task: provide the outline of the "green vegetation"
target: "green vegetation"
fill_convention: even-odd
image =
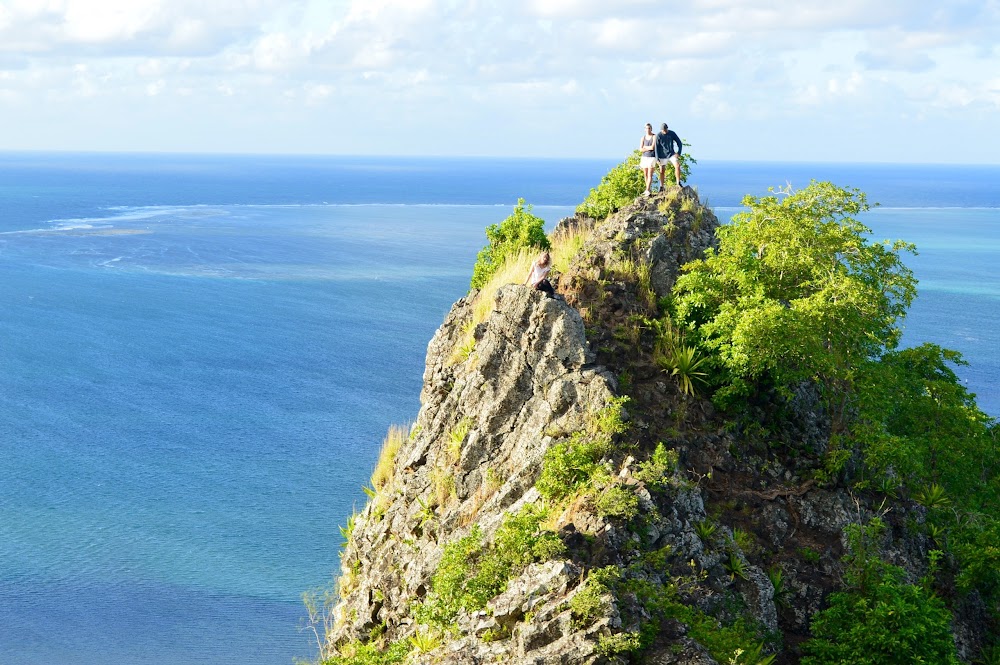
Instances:
[[[912,663],[932,663],[944,665],[957,665],[958,661],[951,633],[951,614],[940,599],[923,587],[904,583],[904,570],[881,561],[876,554],[878,538],[885,525],[876,518],[866,526],[852,525],[847,532],[852,551],[845,557],[847,591],[831,594],[828,608],[816,614],[812,624],[813,638],[803,645],[807,656],[801,660],[803,665],[838,665],[844,663],[863,665],[908,665]]]
[[[669,485],[671,479],[677,471],[678,459],[678,453],[674,450],[668,450],[663,443],[659,442],[650,458],[639,464],[639,470],[635,473],[636,477],[652,489],[663,490]]]
[[[492,224],[485,229],[488,243],[478,254],[471,282],[471,289],[481,289],[509,256],[515,254],[522,250],[532,249],[536,250],[549,249],[550,243],[544,231],[544,220],[531,214],[532,206],[525,206],[525,200],[520,198],[511,215],[499,224]]]
[[[486,543],[477,525],[470,534],[447,545],[432,580],[432,591],[421,605],[416,608],[415,614],[419,622],[443,628],[449,626],[460,611],[476,611],[485,607],[487,602],[504,591],[510,579],[516,576],[530,563],[552,559],[562,554],[565,548],[556,534],[542,529],[540,524],[548,516],[545,510],[535,506],[528,506],[517,513],[508,515],[496,533],[492,543]]]
[[[613,585],[619,581],[622,571],[614,565],[601,568],[595,568],[590,571],[586,580],[571,599],[569,603],[575,625],[579,627],[589,626],[608,613],[610,606],[610,599],[613,592]]]
[[[864,454],[866,471],[879,486],[888,476],[910,491],[912,497],[928,509],[927,528],[938,542],[944,542],[959,562],[958,582],[963,589],[978,588],[991,600],[994,613],[1000,614],[1000,442],[1000,426],[976,407],[974,396],[964,388],[951,366],[963,364],[960,354],[930,344],[887,354],[878,362],[863,365],[857,382],[862,387],[857,425],[854,429],[854,441]]]
[[[536,485],[541,495],[548,500],[558,501],[586,487],[592,490],[610,483],[611,479],[610,472],[601,460],[612,451],[613,436],[625,432],[626,426],[622,417],[622,410],[628,397],[613,398],[610,404],[592,417],[587,429],[573,434],[568,440],[557,443],[547,450],[543,462],[542,471]]]
[[[448,432],[448,444],[447,448],[449,460],[452,464],[456,464],[460,459],[462,447],[473,423],[471,418],[465,417],[458,422],[453,429]]]
[[[593,228],[588,226],[576,226],[553,235],[550,240],[552,246],[550,251],[552,262],[552,270],[558,273],[565,273],[571,262],[581,250],[586,242],[592,236]]]
[[[602,179],[599,185],[591,190],[587,198],[577,207],[576,211],[598,220],[602,219],[631,203],[644,192],[645,184],[642,172],[639,167],[641,152],[637,149],[622,162],[610,170]],[[691,166],[698,162],[686,152],[680,156],[681,174],[682,180],[687,182],[690,176]],[[676,184],[673,166],[666,168],[669,183]]]
[[[750,209],[718,229],[719,248],[707,251],[705,259],[688,263],[674,290],[679,321],[693,331],[704,347],[712,352],[723,373],[723,387],[715,394],[724,404],[749,394],[757,383],[770,382],[785,393],[802,381],[814,381],[823,388],[831,407],[848,391],[855,367],[895,347],[901,333],[897,323],[916,294],[915,279],[899,258],[900,251],[913,251],[913,246],[903,242],[870,243],[866,237],[871,230],[850,216],[869,209],[864,193],[814,181],[805,189],[793,192],[790,188],[762,198],[746,196],[741,203]]]
[[[320,661],[321,665],[396,665],[403,662],[411,651],[410,645],[406,642],[397,642],[385,647],[380,647],[374,643],[363,643],[355,641],[343,646],[334,653]]]
[[[610,170],[602,179],[599,185],[591,190],[587,198],[577,207],[576,211],[596,219],[602,219],[626,205],[630,204],[643,193],[645,186],[643,174],[639,167],[641,153],[637,149],[622,162]]]

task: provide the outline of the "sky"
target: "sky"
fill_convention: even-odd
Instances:
[[[0,151],[42,150],[241,153],[618,158],[637,148],[645,123],[668,122],[698,159],[1000,164],[1000,0],[685,0],[101,0],[0,0]]]

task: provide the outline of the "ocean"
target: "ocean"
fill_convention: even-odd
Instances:
[[[521,196],[552,226],[571,211],[617,160],[465,159],[0,153],[0,664],[13,665],[72,662],[78,665],[287,664],[315,654],[300,594],[331,583],[338,566],[339,527],[365,499],[360,487],[367,482],[389,424],[407,424],[416,417],[426,345],[453,301],[465,294],[485,226],[503,220]],[[1000,167],[704,162],[694,168],[691,183],[724,220],[738,211],[743,194],[763,195],[769,186],[805,186],[812,178],[861,189],[882,206],[861,217],[876,237],[916,242],[920,254],[905,259],[919,278],[919,296],[905,322],[904,346],[929,341],[960,351],[970,364],[957,370],[987,414],[1000,417]]]

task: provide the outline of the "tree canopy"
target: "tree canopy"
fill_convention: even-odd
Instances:
[[[735,216],[731,224],[718,228],[718,249],[710,250],[704,259],[689,263],[674,290],[678,321],[694,331],[704,347],[712,351],[725,374],[722,396],[746,394],[755,382],[767,378],[783,391],[808,379],[830,390],[843,389],[859,363],[895,348],[901,335],[898,324],[916,294],[916,279],[900,258],[901,251],[914,251],[913,245],[903,242],[869,242],[871,230],[852,216],[869,209],[864,193],[814,181],[798,192],[786,187],[764,197],[746,196],[741,203],[749,209]]]

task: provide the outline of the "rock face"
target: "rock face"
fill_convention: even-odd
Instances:
[[[394,638],[414,631],[409,605],[426,594],[445,543],[468,534],[474,524],[488,535],[494,532],[506,513],[538,498],[533,486],[553,434],[584,429],[587,414],[601,409],[613,398],[613,379],[601,368],[592,366],[581,316],[562,300],[546,298],[540,292],[513,285],[498,290],[492,313],[475,329],[476,349],[467,359],[455,363],[452,355],[473,315],[471,298],[458,301],[429,345],[421,409],[411,437],[396,459],[394,478],[355,520],[352,536],[342,556],[341,602],[337,609],[337,628],[331,636],[335,643],[367,638],[373,628],[384,625]],[[470,635],[447,646],[436,657],[468,663],[500,653],[563,662],[583,662],[592,655],[594,643],[570,626],[569,613],[559,606],[569,590],[579,585],[581,570],[566,560],[530,567],[492,602],[492,617],[462,617]],[[483,643],[475,636],[502,622],[510,622],[530,611],[536,619],[506,642]]]
[[[711,665],[737,658],[732,643],[777,654],[777,663],[799,662],[798,643],[808,636],[809,620],[840,582],[845,525],[868,520],[879,509],[843,489],[820,489],[809,478],[830,427],[804,391],[785,434],[813,453],[810,461],[781,459],[742,440],[715,415],[709,402],[684,394],[653,360],[654,336],[647,323],[657,317],[657,299],[670,295],[681,266],[713,246],[718,221],[688,187],[639,201],[599,224],[586,220],[563,220],[555,236],[572,226],[592,226],[592,235],[557,281],[558,299],[514,284],[496,290],[481,321],[474,310],[488,294],[474,293],[456,303],[429,344],[419,414],[410,436],[392,461],[393,475],[356,517],[342,556],[339,595],[325,655],[352,653],[361,644],[408,643],[415,662],[561,664],[626,662],[642,640],[645,663]],[[434,596],[434,578],[449,545],[475,533],[489,546],[509,517],[545,503],[550,509],[542,528],[558,534],[564,550],[517,567],[484,606],[458,610],[449,631],[431,630],[420,617],[419,607]],[[562,500],[545,502],[537,482],[552,450],[576,450],[599,417],[629,395],[622,414],[629,426],[590,462],[595,479],[587,490],[568,488]],[[918,506],[891,512],[884,550],[916,580],[929,545],[906,534],[905,523],[922,518]],[[982,647],[982,610],[970,601],[955,625],[968,654]]]

